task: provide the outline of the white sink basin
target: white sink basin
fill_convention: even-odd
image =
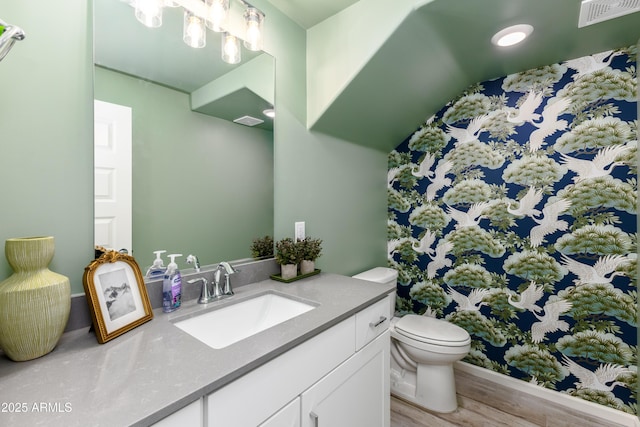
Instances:
[[[200,315],[173,323],[181,329],[214,349],[221,349],[241,340],[313,309],[313,305],[273,293],[266,293],[234,304],[210,311]]]

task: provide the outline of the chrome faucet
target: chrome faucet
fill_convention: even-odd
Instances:
[[[223,295],[228,296],[234,295],[230,281],[230,276],[233,274],[238,272],[239,270],[230,265],[228,262],[220,262],[216,271],[217,274],[221,271],[225,272],[224,277],[225,275],[225,283],[224,288],[222,292]]]
[[[187,283],[192,284],[198,282],[202,282],[201,293],[197,303],[201,304],[206,304],[216,299],[210,294],[209,290],[208,281],[203,277],[190,280]]]
[[[187,256],[186,262],[189,264],[194,264],[194,269],[195,267],[196,272],[200,272],[200,264],[198,259],[197,256],[191,254]]]

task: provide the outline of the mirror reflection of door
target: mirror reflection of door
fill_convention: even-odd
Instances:
[[[94,100],[94,245],[117,250],[126,249],[131,253],[132,243],[132,112],[130,107]]]

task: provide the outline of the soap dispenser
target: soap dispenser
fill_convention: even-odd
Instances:
[[[181,275],[175,262],[175,257],[181,257],[183,254],[171,254],[167,256],[171,259],[163,278],[163,312],[171,312],[177,310],[181,304],[181,289],[182,285],[181,280]]]
[[[150,279],[155,279],[163,277],[167,269],[164,265],[162,258],[161,259],[161,254],[166,253],[166,250],[153,251],[156,257],[152,265],[148,269],[146,273],[146,277]]]

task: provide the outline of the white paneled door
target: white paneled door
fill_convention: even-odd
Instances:
[[[131,251],[132,247],[132,109],[128,107],[95,100],[94,105],[94,245],[117,250],[124,249]]]

